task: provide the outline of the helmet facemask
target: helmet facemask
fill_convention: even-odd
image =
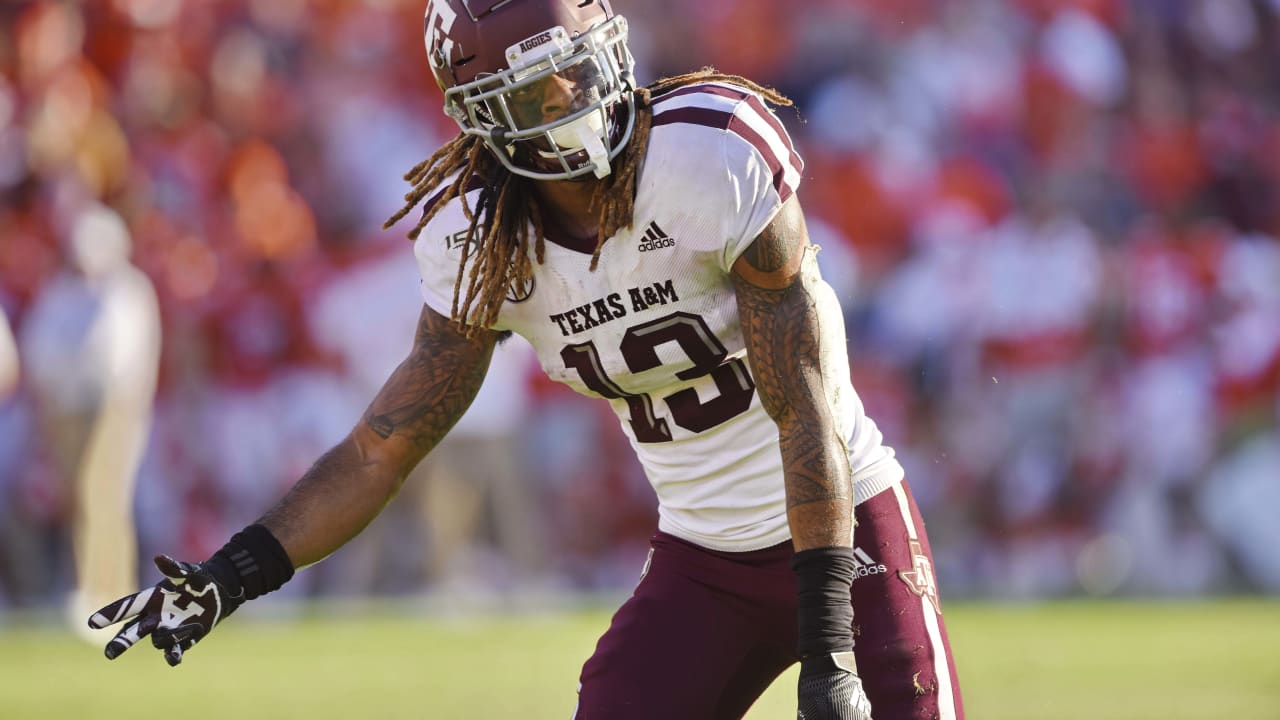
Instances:
[[[539,180],[562,180],[593,174],[599,179],[611,173],[611,161],[627,145],[634,127],[633,60],[626,46],[627,26],[625,18],[616,15],[573,38],[560,26],[533,35],[505,50],[508,69],[479,75],[472,81],[445,90],[445,111],[458,123],[464,133],[481,137],[502,164],[514,173]]]

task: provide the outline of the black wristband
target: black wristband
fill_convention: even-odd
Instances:
[[[233,596],[242,593],[246,600],[255,598],[273,591],[284,585],[295,574],[292,562],[278,540],[262,525],[254,524],[235,534],[226,545],[203,564],[219,583],[223,585]]]
[[[797,577],[798,595],[798,638],[797,649],[801,658],[850,651],[853,647],[853,612],[850,594],[850,588],[855,577],[857,565],[852,547],[826,547],[795,552],[791,565]]]

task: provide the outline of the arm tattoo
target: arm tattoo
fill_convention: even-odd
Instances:
[[[778,238],[773,238],[774,242],[767,239],[762,242],[759,238],[743,252],[742,256],[754,270],[766,273],[779,271],[786,267],[795,255],[797,249],[794,242],[788,242],[784,239]]]
[[[414,349],[395,371],[366,411],[365,422],[381,439],[402,438],[425,454],[439,442],[472,402],[484,378],[495,342],[495,334],[482,332],[473,339],[465,338],[450,320],[425,308],[417,332]]]
[[[778,424],[786,487],[787,506],[798,548],[848,544],[851,533],[851,513],[853,498],[847,449],[827,399],[828,377],[823,366],[821,340],[821,282],[814,272],[791,272],[798,265],[797,258],[811,253],[798,206],[792,204],[771,223],[736,264],[733,276],[741,324],[755,381],[765,410]],[[779,270],[790,277],[778,277]]]

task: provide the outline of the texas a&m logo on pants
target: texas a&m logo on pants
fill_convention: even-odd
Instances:
[[[930,601],[936,613],[941,614],[940,604],[934,576],[929,558],[924,552],[920,542],[912,539],[909,543],[910,550],[913,560],[913,565],[911,571],[901,570],[897,574],[913,593]]]

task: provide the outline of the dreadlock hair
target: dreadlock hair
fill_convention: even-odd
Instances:
[[[539,264],[544,261],[545,243],[542,217],[534,196],[533,180],[509,172],[489,150],[481,137],[461,133],[403,176],[412,188],[404,197],[406,204],[383,224],[387,230],[440,188],[446,179],[452,178],[407,236],[415,241],[433,217],[454,198],[459,198],[469,225],[455,284],[450,316],[470,338],[479,328],[493,325],[510,288],[528,288],[533,273],[529,233],[532,226],[534,257]],[[652,99],[680,87],[707,82],[727,82],[747,88],[777,106],[791,106],[793,102],[774,89],[760,86],[746,78],[706,68],[693,72],[665,78],[635,90],[636,117],[632,137],[614,165],[614,171],[597,185],[590,204],[598,213],[598,235],[589,270],[595,271],[605,240],[632,224],[637,177],[647,150],[653,114]],[[481,186],[476,208],[470,208],[465,195],[477,180]]]

